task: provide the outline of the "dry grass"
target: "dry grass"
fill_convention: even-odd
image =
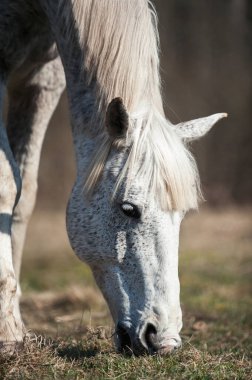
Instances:
[[[114,352],[109,340],[98,332],[88,331],[83,339],[79,341],[72,339],[59,339],[45,341],[41,338],[26,341],[22,352],[7,360],[0,360],[0,375],[5,379],[104,379],[226,379],[251,379],[249,358],[243,356],[239,357],[234,353],[230,352],[214,354],[199,350],[188,342],[184,344],[184,348],[175,354],[165,358],[160,356],[146,357],[124,357]]]
[[[28,328],[41,338],[27,338],[23,350],[8,359],[0,357],[0,379],[167,379],[252,379],[251,357],[252,347],[251,335],[252,305],[251,299],[252,239],[252,226],[251,209],[208,210],[204,209],[198,214],[189,215],[183,226],[181,240],[180,273],[182,291],[181,296],[184,315],[184,327],[182,331],[183,349],[168,357],[125,357],[116,353],[112,344],[113,326],[106,306],[99,292],[95,286],[89,270],[72,255],[64,231],[64,216],[60,214],[45,214],[35,215],[30,229],[24,262],[22,281],[24,292],[22,303],[23,316]]]

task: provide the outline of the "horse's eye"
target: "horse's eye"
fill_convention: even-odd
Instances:
[[[134,205],[130,203],[126,202],[121,204],[121,209],[125,215],[132,218],[139,219],[141,214],[137,206]]]

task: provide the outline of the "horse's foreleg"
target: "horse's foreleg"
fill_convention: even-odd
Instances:
[[[20,316],[15,313],[15,300],[17,289],[17,284],[13,267],[12,257],[11,230],[13,210],[18,200],[21,190],[21,180],[19,170],[11,151],[5,129],[3,125],[1,113],[0,115],[0,352],[13,351],[17,343],[22,341],[23,337],[23,328]],[[1,110],[3,102],[3,93],[4,85],[0,83],[0,102]]]
[[[41,149],[45,133],[50,119],[54,111],[65,86],[65,81],[62,66],[59,58],[47,63],[34,74],[19,81],[14,79],[9,88],[9,108],[7,122],[7,127],[10,144],[15,159],[19,166],[22,179],[22,191],[20,199],[13,216],[12,231],[13,263],[15,272],[18,283],[18,290],[16,300],[16,313],[19,313],[19,300],[21,292],[19,284],[19,280],[22,254],[28,222],[33,210],[36,198],[37,184],[37,178]]]

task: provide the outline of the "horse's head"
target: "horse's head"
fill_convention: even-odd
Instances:
[[[167,136],[162,128],[156,131],[165,134],[157,137],[155,131],[149,131],[145,137],[141,137],[143,124],[135,122],[133,131],[129,131],[129,127],[132,123],[120,99],[115,99],[109,106],[106,119],[107,129],[107,144],[99,146],[90,143],[97,152],[88,181],[95,181],[95,187],[87,197],[83,197],[83,180],[78,178],[73,190],[67,213],[68,232],[72,246],[79,258],[89,264],[97,282],[108,304],[116,326],[116,343],[119,350],[129,347],[135,354],[160,352],[167,353],[180,346],[180,333],[182,322],[179,294],[180,288],[178,273],[178,249],[180,224],[186,210],[191,206],[195,207],[197,195],[197,174],[191,158],[183,148],[181,138],[192,139],[200,137],[206,133],[216,121],[225,115],[221,114],[179,125],[173,129],[171,125],[164,127],[169,129]],[[143,125],[149,129],[148,121]],[[175,149],[172,144],[179,144]],[[171,149],[171,156],[167,151]]]

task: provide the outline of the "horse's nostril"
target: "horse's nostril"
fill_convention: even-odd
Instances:
[[[126,328],[120,323],[118,323],[116,330],[117,340],[118,338],[119,348],[118,346],[119,351],[130,351],[131,349],[131,341],[129,333],[128,333]]]
[[[146,328],[144,338],[145,336],[145,341],[149,350],[149,351],[154,352],[158,349],[157,344],[157,332],[156,328],[153,324],[149,323],[148,323]]]

